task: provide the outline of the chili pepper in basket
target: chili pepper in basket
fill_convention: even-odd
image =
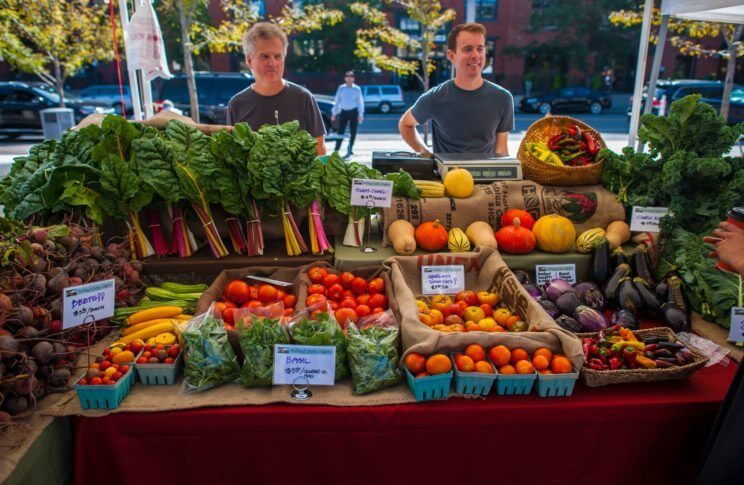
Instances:
[[[569,135],[574,136],[581,136],[581,129],[576,125],[570,125],[566,127],[566,131]]]
[[[561,146],[557,144],[558,142],[566,137],[566,133],[563,133],[563,132],[553,136],[548,140],[547,144],[550,149],[554,151],[559,150]]]
[[[596,142],[589,132],[585,132],[582,134],[586,143],[588,152],[593,155],[597,154],[599,150],[598,144]]]
[[[638,354],[638,352],[636,348],[632,346],[628,346],[623,349],[623,358],[628,365],[629,365],[636,361],[636,358]]]
[[[636,361],[640,366],[641,367],[645,369],[653,369],[657,367],[657,365],[655,361],[646,357],[641,355],[637,355],[636,360]]]
[[[584,338],[583,341],[583,351],[586,361],[590,358],[592,347],[595,341],[591,338]]]
[[[621,360],[617,357],[613,357],[609,359],[610,365],[610,370],[615,370],[619,369],[621,364]]]

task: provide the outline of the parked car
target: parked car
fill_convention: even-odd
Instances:
[[[319,107],[324,124],[327,132],[329,133],[332,131],[337,131],[337,127],[332,123],[332,113],[333,107],[335,103],[335,99],[333,96],[325,95],[313,94],[314,97]]]
[[[195,75],[200,116],[200,122],[208,124],[225,124],[227,120],[227,104],[234,95],[253,84],[254,78],[244,73],[198,72]],[[160,103],[165,100],[171,100],[175,107],[183,112],[184,116],[189,116],[191,111],[185,75],[179,75],[171,79],[160,81],[154,89],[154,98]],[[318,103],[327,131],[331,125],[331,113],[334,102],[333,97],[328,96],[314,95]]]
[[[12,139],[22,135],[38,135],[42,134],[41,118],[39,112],[45,109],[58,107],[60,103],[59,95],[52,90],[20,82],[0,82],[0,135]],[[65,106],[73,109],[75,121],[79,122],[85,117],[94,113],[108,114],[114,112],[113,108],[95,103],[82,101],[72,97],[65,97]]]
[[[600,91],[582,87],[567,87],[536,96],[524,97],[519,104],[520,111],[525,112],[537,112],[544,115],[550,112],[580,112],[587,111],[593,114],[599,114],[605,109],[609,109],[612,103],[610,97]]]
[[[118,85],[92,85],[81,90],[77,96],[84,101],[90,101],[113,107],[117,113],[121,113],[121,100],[120,89]],[[122,86],[125,107],[128,113],[132,110],[132,101],[129,85]]]
[[[652,110],[652,114],[667,114],[671,103],[690,94],[698,94],[702,96],[700,101],[710,104],[719,112],[723,96],[724,84],[720,81],[712,81],[682,79],[678,80],[657,80],[657,88],[654,95]],[[728,124],[735,124],[744,121],[744,86],[733,84],[731,92],[729,110]],[[641,113],[644,112],[645,103],[647,99],[648,85],[645,85],[642,94]],[[630,97],[627,115],[629,120],[631,115],[632,97]]]
[[[394,110],[400,110],[405,107],[405,103],[401,87],[397,85],[363,85],[361,87],[363,94],[365,106],[365,110],[376,110],[384,114],[390,113]]]

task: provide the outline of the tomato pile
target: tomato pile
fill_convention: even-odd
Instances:
[[[178,356],[181,349],[178,344],[170,345],[157,344],[155,345],[144,345],[143,352],[136,361],[137,364],[173,364]]]
[[[84,377],[78,381],[77,385],[113,385],[122,378],[130,371],[135,359],[135,355],[139,354],[142,349],[144,344],[141,340],[136,340],[126,345],[120,344],[115,344],[108,348],[104,349],[103,355],[97,358],[95,362],[91,364]]]
[[[385,283],[383,279],[378,277],[367,280],[350,272],[337,273],[320,267],[313,267],[307,273],[312,283],[307,290],[306,306],[310,307],[319,303],[327,302],[332,310],[337,321],[344,328],[349,321],[356,322],[359,318],[378,313],[382,313],[388,309],[388,302],[385,293]]]
[[[234,328],[236,322],[234,312],[236,308],[245,308],[266,307],[281,302],[284,307],[284,314],[288,316],[293,314],[297,298],[293,295],[288,293],[282,289],[270,284],[264,284],[250,285],[246,282],[240,279],[236,279],[229,282],[224,290],[222,300],[216,302],[215,308],[221,312],[224,323],[229,328]]]

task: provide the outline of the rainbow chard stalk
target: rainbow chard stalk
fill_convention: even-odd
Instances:
[[[251,199],[249,209],[249,218],[247,222],[247,255],[252,256],[263,255],[264,249],[264,243],[260,217],[260,212],[257,204],[255,200]]]
[[[242,227],[240,221],[237,217],[229,217],[225,219],[228,226],[230,237],[234,250],[238,254],[242,254],[246,252],[246,243],[245,239],[243,235]]]
[[[149,216],[149,227],[152,238],[155,254],[160,257],[167,255],[169,251],[169,247],[164,238],[162,231],[159,217],[156,211],[152,210],[148,210],[147,212]]]
[[[333,252],[333,249],[327,238],[322,222],[321,213],[320,202],[316,199],[308,209],[311,244],[313,254],[318,255],[324,254],[326,252]]]

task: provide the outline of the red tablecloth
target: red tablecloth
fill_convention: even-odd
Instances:
[[[285,483],[290,482],[371,483],[538,483],[691,483],[712,422],[734,374],[735,365],[704,368],[686,381],[588,388],[578,384],[571,398],[491,396],[483,401],[454,398],[442,402],[374,407],[340,407],[289,405],[218,408],[156,413],[119,413],[100,418],[76,418],[75,480],[77,484],[232,483]]]

